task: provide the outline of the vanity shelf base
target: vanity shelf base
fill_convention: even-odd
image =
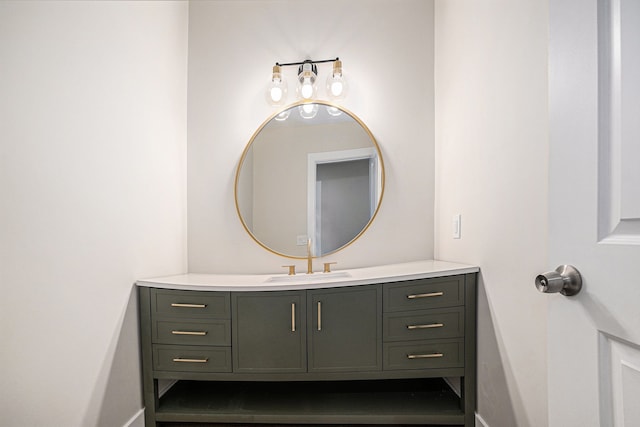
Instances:
[[[441,378],[435,379],[322,382],[237,382],[178,381],[160,400],[156,418],[161,422],[294,424],[363,425],[464,425],[464,415],[459,398]]]

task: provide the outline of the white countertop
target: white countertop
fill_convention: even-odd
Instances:
[[[479,272],[479,268],[475,266],[436,260],[420,261],[344,270],[336,269],[330,273],[324,273],[318,272],[311,275],[300,273],[294,276],[289,276],[285,274],[198,274],[192,273],[139,280],[136,285],[148,287],[206,291],[269,291],[324,288],[350,286],[378,283],[382,281],[410,280]]]

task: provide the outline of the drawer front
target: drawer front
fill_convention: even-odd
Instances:
[[[464,276],[451,276],[451,277],[428,279],[423,279],[385,284],[383,288],[384,296],[384,312],[390,312],[445,307],[459,306],[464,304]]]
[[[153,343],[165,344],[198,345],[221,346],[231,346],[231,328],[229,319],[214,319],[205,321],[196,319],[190,320],[173,320],[157,320],[153,325]]]
[[[153,350],[153,365],[155,370],[178,372],[231,372],[231,351],[230,347],[181,346],[158,345],[154,345]]]
[[[151,295],[152,301],[152,313],[156,315],[187,318],[198,317],[223,318],[230,319],[230,292],[212,292],[182,291],[158,289],[152,289]]]
[[[383,364],[384,370],[404,370],[419,369],[442,368],[455,368],[464,366],[464,345],[462,339],[436,340],[417,342],[406,342],[388,343],[384,344],[384,351]]]
[[[384,314],[384,323],[383,330],[385,342],[394,341],[421,340],[460,337],[464,336],[464,311],[463,307],[454,307],[452,308],[438,309],[390,313]]]

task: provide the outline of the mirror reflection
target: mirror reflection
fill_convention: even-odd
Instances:
[[[364,123],[350,112],[329,103],[317,101],[310,103],[298,103],[286,108],[266,121],[254,134],[243,154],[237,170],[235,186],[236,207],[244,227],[257,242],[268,250],[287,257],[302,258],[307,257],[307,243],[310,238],[312,255],[318,257],[341,249],[359,237],[371,223],[378,209],[384,190],[384,170],[380,150],[374,138]]]

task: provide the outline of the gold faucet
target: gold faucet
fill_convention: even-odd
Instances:
[[[307,274],[313,274],[312,255],[311,242],[311,238],[308,238],[307,245]]]

